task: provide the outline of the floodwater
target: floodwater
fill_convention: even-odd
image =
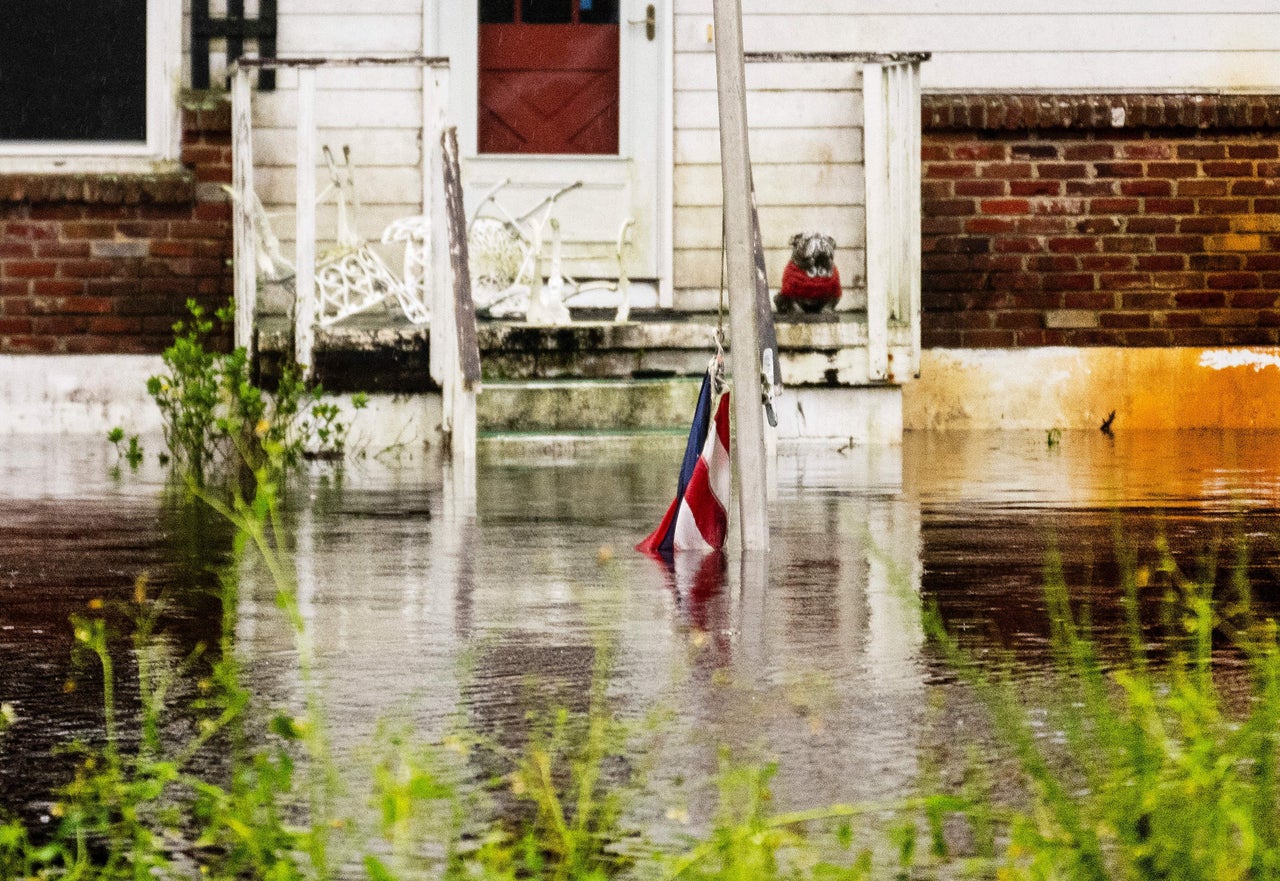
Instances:
[[[649,744],[657,776],[704,809],[719,747],[779,760],[778,802],[798,806],[900,795],[911,789],[926,743],[965,735],[936,728],[964,722],[930,714],[931,695],[957,688],[922,633],[922,603],[934,603],[975,652],[1015,658],[1018,675],[1034,677],[1045,665],[1044,565],[1051,548],[1059,550],[1073,598],[1089,605],[1105,643],[1120,626],[1114,537],[1121,534],[1147,568],[1161,536],[1188,569],[1217,543],[1247,537],[1257,595],[1275,603],[1280,523],[1280,436],[1236,433],[1067,433],[1052,447],[1042,433],[910,435],[902,449],[784,452],[776,466],[771,553],[678,561],[674,573],[630,548],[660,520],[673,490],[683,440],[486,443],[471,504],[431,461],[356,460],[339,470],[316,464],[290,495],[300,607],[317,652],[317,671],[337,753],[355,764],[381,718],[410,719],[429,734],[458,723],[518,743],[530,710],[582,699],[600,645],[615,645],[610,690],[629,716],[664,711],[667,718]],[[128,600],[141,573],[170,606],[164,630],[176,657],[218,639],[220,623],[213,568],[228,553],[229,532],[212,517],[196,523],[163,503],[163,475],[155,465],[113,477],[114,452],[94,440],[0,439],[0,700],[13,703],[20,720],[0,741],[0,806],[36,814],[73,761],[54,748],[97,731],[102,721],[92,672],[73,658],[70,619],[96,600]],[[268,706],[299,706],[301,686],[297,653],[268,583],[246,571],[236,638],[255,691]]]

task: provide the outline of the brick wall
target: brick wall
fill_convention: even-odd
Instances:
[[[223,103],[210,109],[184,110],[181,170],[154,174],[116,175],[65,174],[0,175],[0,353],[154,353],[172,341],[172,324],[186,313],[186,300],[192,297],[211,309],[228,302],[232,289],[228,260],[231,252],[230,207],[219,184],[231,181],[229,108]]]
[[[1280,343],[1280,98],[1269,96],[1124,96],[926,96],[924,104],[923,245],[924,344],[937,347],[1005,347],[1054,345],[1201,346]]]

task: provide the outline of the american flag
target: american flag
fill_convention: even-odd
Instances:
[[[731,488],[729,408],[729,392],[721,394],[713,412],[714,382],[710,371],[703,381],[681,468],[676,496],[656,530],[637,546],[637,550],[670,558],[674,551],[694,550],[709,551],[722,549],[727,531],[727,510]]]

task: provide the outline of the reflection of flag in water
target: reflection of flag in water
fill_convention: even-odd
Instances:
[[[722,548],[727,531],[727,507],[731,487],[729,414],[728,410],[729,396],[727,392],[721,395],[712,420],[713,390],[709,373],[703,381],[680,473],[676,496],[657,529],[637,546],[638,550],[668,556],[678,550],[714,550]]]

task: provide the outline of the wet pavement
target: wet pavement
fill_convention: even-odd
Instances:
[[[1179,561],[1188,567],[1216,541],[1249,537],[1256,591],[1263,603],[1275,603],[1280,487],[1280,436],[1266,434],[1150,433],[1116,436],[1068,432],[1052,447],[1041,433],[914,435],[899,449],[783,453],[778,462],[770,555],[679,560],[673,572],[630,549],[660,519],[673,490],[682,440],[658,437],[638,444],[489,442],[483,450],[473,509],[431,463],[361,460],[340,470],[316,464],[291,495],[300,606],[318,651],[317,664],[338,755],[355,756],[385,716],[407,717],[427,732],[444,732],[459,710],[468,726],[517,742],[531,709],[582,699],[600,645],[615,645],[611,692],[630,716],[665,709],[670,719],[649,745],[659,778],[684,779],[694,808],[705,799],[720,745],[780,760],[779,802],[803,804],[882,798],[909,790],[918,770],[933,691],[951,689],[949,674],[925,647],[920,602],[937,602],[946,620],[980,651],[1008,650],[1029,678],[1044,666],[1047,625],[1041,588],[1047,551],[1060,548],[1073,597],[1090,604],[1105,640],[1118,636],[1119,619],[1114,535],[1126,536],[1143,567],[1153,565],[1156,536],[1165,536]],[[0,742],[0,805],[29,806],[67,773],[69,759],[48,760],[52,747],[95,731],[101,719],[92,676],[72,661],[69,617],[96,599],[128,599],[141,571],[170,599],[166,631],[176,656],[218,638],[219,614],[210,567],[226,554],[230,536],[216,521],[193,523],[163,499],[163,473],[154,465],[113,478],[114,452],[95,440],[5,438],[0,449],[0,700],[13,702],[21,720]],[[297,655],[268,583],[246,572],[237,638],[255,690],[268,705],[296,705],[301,693]]]

